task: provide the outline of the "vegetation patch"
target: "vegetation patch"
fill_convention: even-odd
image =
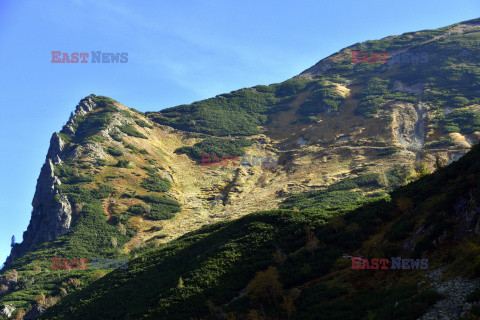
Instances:
[[[186,154],[191,158],[200,162],[202,158],[201,155],[203,154],[207,154],[218,157],[220,159],[224,156],[240,156],[245,153],[244,148],[252,145],[253,143],[251,140],[243,138],[239,139],[229,139],[221,138],[211,137],[203,140],[197,143],[192,146],[181,147],[174,152],[178,153],[182,153]]]
[[[434,123],[436,127],[442,129],[444,133],[448,133],[457,132],[464,134],[470,134],[476,131],[480,131],[480,111],[477,111],[461,109],[459,110],[454,110],[445,116],[440,115],[436,117]]]
[[[135,120],[136,124],[141,127],[145,127],[149,129],[151,129],[154,127],[150,125],[145,121],[143,120]]]
[[[297,112],[299,114],[303,116],[314,116],[320,113],[325,114],[334,114],[338,113],[340,104],[346,99],[330,87],[324,87],[312,91],[308,97],[303,104],[301,104]]]
[[[131,136],[144,139],[148,139],[149,138],[136,130],[134,126],[130,124],[125,124],[127,125],[118,126],[118,129],[124,133],[130,136]]]
[[[109,146],[106,151],[111,155],[115,157],[118,157],[123,155],[123,151],[115,147],[111,146]]]
[[[142,187],[150,191],[157,192],[166,192],[170,190],[171,186],[171,185],[170,181],[166,179],[162,179],[159,175],[155,174],[154,175],[150,175],[149,177],[144,178],[141,184]]]
[[[286,108],[287,104],[292,101],[294,96],[307,88],[307,86],[318,81],[305,79],[291,79],[282,83],[243,89],[220,95],[214,98],[199,101],[189,105],[183,105],[172,108],[165,109],[157,113],[147,113],[148,117],[155,122],[185,131],[198,132],[219,136],[237,135],[244,136],[259,134],[258,126],[268,123],[270,114]]]
[[[72,142],[79,144],[86,142],[92,141],[99,142],[103,142],[102,138],[97,135],[102,130],[106,129],[108,125],[111,121],[111,110],[103,109],[99,109],[82,116],[78,115],[75,117],[75,121],[73,125],[73,129],[75,130],[75,134],[72,140]]]

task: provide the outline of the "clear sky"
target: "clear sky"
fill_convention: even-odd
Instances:
[[[412,31],[437,28],[458,22],[480,17],[480,0],[469,0],[337,1],[311,0],[294,1],[248,0],[135,1],[73,0],[0,0],[0,182],[0,265],[10,252],[10,239],[13,234],[19,243],[30,219],[31,205],[37,179],[48,149],[51,134],[61,128],[80,99],[92,93],[109,96],[128,106],[144,111],[153,111],[206,98],[245,87],[280,82],[292,77],[329,55],[354,43]],[[128,52],[128,64],[59,64],[51,63],[51,51],[72,52],[89,52],[98,50],[105,52]]]

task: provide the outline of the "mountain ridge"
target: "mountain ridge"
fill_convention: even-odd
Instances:
[[[0,277],[0,303],[13,303],[19,308],[30,309],[39,292],[44,291],[52,299],[77,290],[78,286],[69,285],[70,278],[79,279],[86,286],[104,275],[86,270],[52,271],[48,259],[55,256],[72,259],[100,256],[133,258],[145,252],[149,254],[178,238],[179,243],[203,233],[211,223],[214,230],[225,221],[240,218],[254,212],[280,208],[289,209],[289,215],[311,215],[313,211],[337,212],[354,211],[355,203],[368,203],[403,185],[457,160],[479,141],[480,135],[480,62],[475,41],[480,41],[480,18],[433,30],[424,30],[355,44],[327,57],[293,78],[280,83],[237,90],[208,99],[155,112],[142,113],[107,97],[91,95],[81,100],[60,133],[54,133],[37,185],[31,220],[22,243],[14,246]],[[352,63],[351,51],[355,49],[364,52],[390,52],[394,57],[404,52],[427,52],[430,63]],[[264,166],[252,164],[201,166],[202,153],[220,158],[246,155],[279,157],[278,166]],[[12,269],[20,273],[20,280],[10,281]],[[335,211],[341,205],[347,209]],[[402,224],[397,231],[403,234]],[[328,228],[321,232],[334,232]]]

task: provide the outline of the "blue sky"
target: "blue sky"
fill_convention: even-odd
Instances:
[[[62,0],[42,1],[0,0],[0,151],[0,265],[9,253],[12,234],[19,243],[30,219],[31,205],[37,179],[47,151],[51,134],[61,128],[80,99],[92,93],[109,96],[128,106],[144,111],[153,111],[206,98],[241,88],[284,81],[296,75],[325,57],[349,45],[363,41],[411,31],[436,28],[462,21],[480,17],[480,4],[479,0],[461,1],[440,0],[406,1],[322,1],[318,0],[288,1],[224,1],[142,1]],[[128,64],[51,64],[51,51],[67,52],[128,52]]]

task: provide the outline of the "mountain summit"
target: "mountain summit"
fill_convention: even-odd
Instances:
[[[396,318],[434,317],[447,309],[434,303],[441,301],[448,306],[476,302],[479,271],[478,257],[479,212],[477,208],[477,144],[480,138],[480,18],[433,30],[424,30],[351,45],[324,59],[292,79],[279,83],[245,88],[186,105],[145,113],[129,108],[108,97],[91,95],[81,100],[60,133],[54,133],[37,184],[30,223],[20,244],[14,245],[0,277],[0,317],[27,312],[26,318],[63,319],[188,319],[192,318],[267,319],[317,319],[320,313],[327,319]],[[407,273],[350,269],[350,257],[370,259],[403,258],[407,263],[428,259],[428,268]],[[129,259],[127,269],[93,269],[91,261],[101,259]],[[451,287],[460,288],[458,297],[453,300]]]

